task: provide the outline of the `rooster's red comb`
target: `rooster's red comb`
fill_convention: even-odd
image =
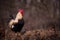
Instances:
[[[19,9],[18,12],[20,12],[23,16],[24,10],[23,9]]]

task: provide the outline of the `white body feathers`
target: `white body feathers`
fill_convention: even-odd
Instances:
[[[22,19],[23,17],[21,13],[19,11],[16,16],[15,21],[14,19],[10,20],[9,25],[12,29],[12,27],[11,26],[16,23],[18,23],[18,20]]]

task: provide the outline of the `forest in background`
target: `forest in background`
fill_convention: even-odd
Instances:
[[[0,38],[1,40],[9,40],[10,39],[11,40],[11,38],[15,38],[14,35],[13,35],[14,33],[10,29],[8,26],[9,19],[11,14],[15,19],[16,13],[19,12],[17,11],[19,8],[23,8],[24,9],[24,20],[25,20],[25,24],[22,30],[21,31],[22,34],[24,31],[29,32],[30,31],[33,34],[33,30],[35,31],[36,30],[37,31],[37,30],[40,30],[43,29],[43,32],[45,32],[44,30],[47,30],[50,27],[50,25],[54,25],[57,34],[59,32],[59,34],[58,35],[60,35],[60,7],[59,7],[59,2],[60,2],[60,0],[0,0],[0,34],[1,35]],[[31,39],[29,36],[30,40],[35,40],[33,38]],[[23,37],[23,39],[25,34],[22,35]],[[37,32],[42,33],[40,31]],[[13,36],[10,38],[10,36]],[[57,38],[57,40],[60,40]],[[29,39],[26,39],[26,40],[29,40]],[[38,40],[38,39],[35,39]],[[27,34],[27,33],[26,33]],[[12,34],[12,35],[11,35]],[[35,34],[34,34],[35,35]],[[9,36],[10,35],[10,36]],[[47,39],[48,40],[48,39]]]

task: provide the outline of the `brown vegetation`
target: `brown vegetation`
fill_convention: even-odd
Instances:
[[[38,30],[28,31],[24,34],[24,37],[25,35],[24,40],[35,40],[33,39],[38,40],[59,40],[60,37],[57,35],[60,35],[60,34],[56,34],[56,32],[52,30],[47,30],[42,29]],[[30,37],[31,37],[31,38],[30,39]],[[35,37],[35,38],[34,39],[34,37]]]

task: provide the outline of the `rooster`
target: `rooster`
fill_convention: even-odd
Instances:
[[[23,16],[24,10],[23,9],[19,9],[17,14],[15,18],[16,19],[11,19],[9,23],[9,25],[12,31],[16,32],[20,32],[21,31],[23,26],[24,26],[24,21]]]

